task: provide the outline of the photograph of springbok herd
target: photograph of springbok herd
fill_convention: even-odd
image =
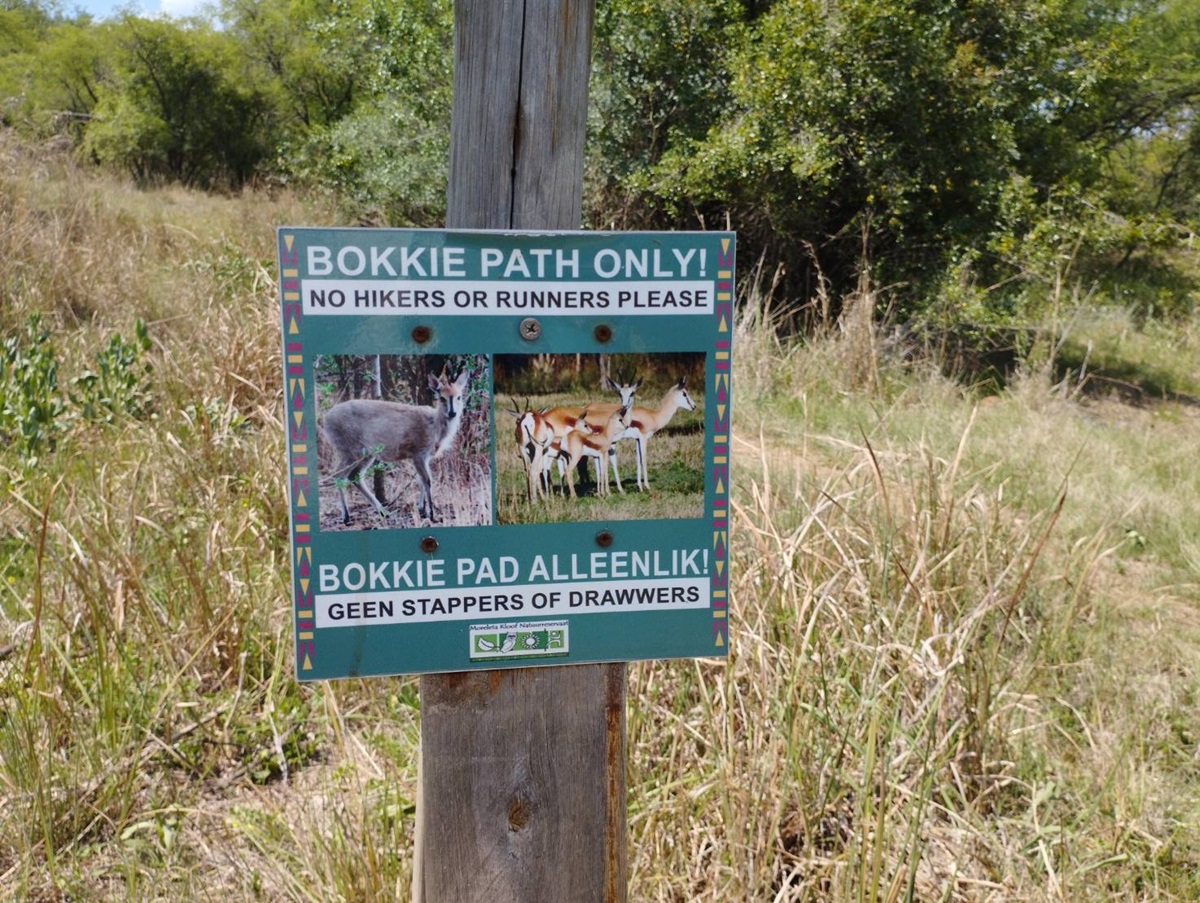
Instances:
[[[697,353],[607,355],[319,355],[314,361],[318,419],[319,523],[321,531],[700,517],[704,508],[704,354]]]
[[[704,354],[698,353],[606,355],[496,355],[494,362],[494,407],[498,434],[496,464],[496,523],[524,523],[701,517],[704,509]]]

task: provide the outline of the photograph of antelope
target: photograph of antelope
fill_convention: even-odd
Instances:
[[[320,527],[321,531],[411,528],[421,526],[478,526],[492,523],[492,455],[490,367],[487,355],[319,355],[314,361],[319,432],[319,465]]]
[[[704,353],[664,353],[600,355],[567,354],[495,355],[493,365],[496,498],[496,524],[701,517],[704,509]]]

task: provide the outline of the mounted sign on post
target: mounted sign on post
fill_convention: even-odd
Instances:
[[[564,233],[283,228],[279,233],[297,672],[301,680],[613,661],[724,655],[727,642],[727,535],[734,238],[731,233]]]

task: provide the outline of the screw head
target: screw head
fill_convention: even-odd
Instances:
[[[541,334],[541,329],[540,322],[534,318],[527,318],[521,321],[519,329],[521,337],[527,341],[533,341],[539,338]]]
[[[613,329],[607,324],[599,324],[593,329],[593,334],[596,341],[603,344],[609,342],[613,336]]]
[[[595,539],[597,545],[602,548],[607,548],[613,544],[613,534],[608,530],[602,530],[596,534]]]
[[[424,344],[430,341],[432,337],[432,328],[426,325],[419,325],[414,327],[411,334],[414,341],[418,344]]]
[[[425,536],[420,541],[420,550],[428,554],[431,554],[439,549],[439,544],[436,538],[432,536]]]

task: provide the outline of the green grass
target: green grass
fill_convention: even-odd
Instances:
[[[749,317],[736,335],[730,659],[631,664],[628,708],[630,899],[639,901],[1194,900],[1200,897],[1200,577],[1200,473],[1194,463],[1200,413],[1189,399],[1200,364],[1195,321],[1167,330],[1108,312],[1083,312],[1067,334],[1093,340],[1088,373],[1117,355],[1136,394],[1082,388],[1078,369],[1029,365],[1006,391],[984,399],[925,364],[889,360],[869,325],[787,344]],[[64,160],[43,161],[39,180],[8,154],[0,171],[0,338],[23,337],[35,312],[49,331],[60,392],[54,447],[0,447],[0,900],[396,900],[410,893],[420,709],[412,679],[297,684],[293,678],[277,301],[271,274],[275,223],[329,221],[293,197],[211,198],[177,191],[144,193],[79,175]],[[693,432],[656,438],[650,492],[577,502],[588,517],[655,516],[696,499]],[[67,387],[105,356],[137,359],[126,403],[89,418]],[[525,509],[519,465],[502,429],[496,460],[510,511]],[[134,350],[141,319],[150,346]],[[30,383],[25,402],[50,398]]]
[[[1127,310],[1089,310],[1078,315],[1065,334],[1057,361],[1060,374],[1077,391],[1096,396],[1112,396],[1136,403],[1163,400],[1179,400],[1193,405],[1200,404],[1200,374],[1195,367],[1195,358],[1200,349],[1200,336],[1192,323],[1165,324],[1157,321],[1139,323]]]

